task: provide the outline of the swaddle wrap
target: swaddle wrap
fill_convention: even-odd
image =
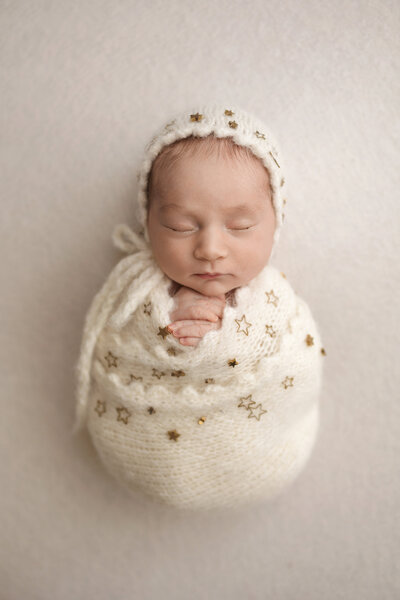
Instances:
[[[158,268],[149,251],[138,248],[129,258],[131,263],[123,269],[125,258],[114,269],[88,314],[87,323],[93,327],[97,317],[99,333],[93,337],[87,328],[83,342],[80,366],[80,402],[78,406],[78,427],[86,423],[99,456],[109,472],[127,489],[143,491],[158,501],[181,508],[204,509],[239,506],[250,501],[271,498],[283,490],[299,473],[305,464],[315,442],[318,426],[318,397],[321,383],[323,351],[318,330],[306,303],[295,294],[285,276],[269,264],[248,285],[236,290],[236,306],[225,306],[221,329],[208,332],[196,347],[184,347],[166,330],[175,301],[169,294],[171,282]],[[114,235],[115,244],[129,252],[133,251],[138,237],[125,226],[119,226]],[[117,285],[117,274],[124,279],[122,287]],[[119,297],[114,291],[119,286]]]

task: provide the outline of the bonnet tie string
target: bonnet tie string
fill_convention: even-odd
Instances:
[[[125,325],[138,306],[158,283],[163,279],[164,275],[155,261],[148,243],[125,224],[119,224],[114,229],[112,236],[112,241],[117,248],[128,255],[117,263],[100,290],[94,298],[85,320],[79,360],[76,367],[77,375],[77,386],[76,395],[77,401],[76,418],[73,433],[81,429],[85,421],[88,400],[90,389],[91,368],[93,352],[99,335],[109,318],[108,325],[118,332]],[[110,314],[119,299],[119,304],[117,309],[109,319]]]

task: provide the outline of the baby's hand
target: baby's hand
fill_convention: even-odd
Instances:
[[[208,331],[221,328],[221,320],[225,304],[225,295],[208,297],[189,288],[182,287],[175,296],[176,307],[170,316],[173,321],[168,327],[179,340],[182,345],[197,346],[200,340]]]

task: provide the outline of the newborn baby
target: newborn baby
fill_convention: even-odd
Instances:
[[[295,294],[284,275],[268,263],[279,237],[283,219],[283,190],[282,160],[272,137],[260,122],[240,109],[211,106],[177,116],[149,143],[139,174],[138,215],[143,231],[138,235],[125,225],[117,226],[113,237],[115,245],[129,255],[118,263],[94,300],[86,319],[78,368],[76,431],[86,424],[99,455],[107,470],[129,491],[141,491],[158,501],[186,510],[236,507],[277,496],[295,479],[305,465],[315,442],[319,422],[318,399],[321,383],[323,350],[316,324],[306,303]]]

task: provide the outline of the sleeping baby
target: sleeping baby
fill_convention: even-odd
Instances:
[[[101,460],[108,471],[130,492],[141,491],[159,502],[182,509],[203,510],[241,506],[274,498],[298,476],[310,455],[317,436],[323,355],[319,332],[307,304],[294,293],[285,275],[269,264],[280,234],[284,214],[282,160],[275,141],[262,123],[239,108],[208,106],[176,116],[149,142],[139,173],[139,190],[136,210],[142,231],[138,234],[124,224],[116,227],[113,236],[114,244],[128,255],[118,263],[95,298],[87,314],[77,370],[77,393],[76,432],[86,425]]]

